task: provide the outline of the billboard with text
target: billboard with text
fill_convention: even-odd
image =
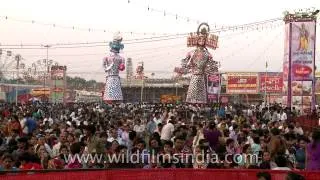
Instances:
[[[241,73],[227,73],[227,81],[226,90],[228,94],[257,94],[258,92],[258,73],[245,73],[239,72]]]

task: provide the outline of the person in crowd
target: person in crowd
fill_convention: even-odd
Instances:
[[[299,174],[293,172],[289,172],[286,177],[286,180],[305,180],[305,177]]]
[[[312,142],[307,145],[307,154],[306,169],[309,170],[320,170],[320,130],[318,129],[312,133]]]
[[[217,128],[216,130],[216,125],[214,123],[210,123],[208,129],[204,130],[204,136],[209,142],[210,146],[213,150],[217,150],[219,146],[222,135],[220,131]]]
[[[104,151],[104,147],[100,139],[100,138],[95,135],[96,130],[95,126],[89,124],[85,130],[85,141],[87,148],[88,153],[93,153],[102,154]],[[76,144],[75,142],[74,144]]]
[[[6,104],[0,111],[1,126],[0,133],[0,170],[32,169],[121,168],[240,168],[280,169],[319,170],[319,131],[304,129],[304,124],[295,121],[292,111],[276,104],[272,105],[268,108],[261,106],[248,106],[241,104],[229,104],[225,106],[195,105],[185,104],[169,105],[152,103],[140,105],[124,104],[103,105],[96,103],[73,103],[68,105],[44,103],[20,105]],[[112,162],[111,156],[126,155],[125,160],[131,156],[140,153],[139,160],[148,154],[150,161],[159,155],[160,163],[143,162],[137,165],[131,162]],[[106,158],[104,163],[95,162],[69,161],[71,156],[93,156],[99,154],[104,154],[111,157]],[[241,156],[242,160],[236,163],[231,156],[230,162],[208,163],[201,161],[215,154],[223,160],[227,154]],[[244,158],[247,154],[260,156],[261,160],[256,163]],[[200,162],[194,162],[190,160],[195,156],[200,156]],[[173,161],[174,157],[178,158],[178,162]],[[284,112],[288,116],[285,121]]]
[[[170,119],[169,119],[167,124],[163,126],[162,130],[161,131],[161,136],[160,138],[162,142],[167,141],[171,139],[173,135],[174,129],[174,122],[173,117]]]
[[[258,173],[257,174],[257,180],[271,180],[271,176],[270,173],[266,172],[260,172]]]
[[[161,153],[160,151],[160,159],[159,157],[161,167],[166,168],[174,168],[175,166],[172,160],[173,160],[173,145],[172,141],[165,141],[163,144],[163,149]]]
[[[286,152],[286,146],[284,138],[280,136],[280,130],[276,128],[272,128],[274,129],[271,129],[271,135],[269,145],[268,147],[270,148],[269,151],[272,159],[274,159],[275,156],[280,155],[278,156],[283,156]]]
[[[54,145],[53,146],[52,151],[53,157],[55,157],[59,154],[61,146],[66,145],[67,145],[66,133],[61,133],[59,138],[59,142]]]
[[[142,123],[140,119],[138,119],[137,118],[136,123],[134,126],[133,131],[134,131],[136,132],[138,137],[141,138],[145,137],[144,136],[145,129],[145,125],[143,124]]]
[[[275,158],[275,162],[277,166],[277,167],[272,168],[272,170],[285,170],[289,171],[292,169],[289,166],[288,158],[287,160],[285,157],[285,156],[278,154]]]
[[[2,157],[1,161],[2,163],[0,165],[0,171],[13,171],[18,170],[14,163],[15,162],[13,157],[9,154],[4,154]]]
[[[7,134],[12,134],[13,131],[18,132],[19,135],[21,135],[22,131],[22,129],[19,119],[17,115],[15,115],[12,117],[11,118],[7,125]]]
[[[307,143],[305,139],[304,138],[300,138],[298,141],[297,150],[296,148],[295,154],[295,158],[297,162],[296,169],[300,169],[301,170],[305,169],[306,155],[306,143]]]
[[[24,170],[40,170],[44,168],[41,165],[41,164],[37,158],[37,157],[27,152],[23,153],[19,158],[19,161],[21,165],[20,165],[19,169]]]

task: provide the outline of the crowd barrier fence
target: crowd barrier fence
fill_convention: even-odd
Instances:
[[[239,169],[147,169],[123,169],[119,170],[78,170],[56,171],[40,171],[29,173],[31,172],[9,173],[0,175],[0,180],[29,180],[33,179],[58,180],[125,180],[131,180],[135,179],[142,180],[159,180],[163,179],[168,180],[206,180],[210,179],[219,180],[223,180],[227,179],[234,180],[257,180],[257,172],[268,172],[271,174],[272,180],[285,180],[288,172],[286,171],[271,171]],[[299,171],[295,173],[297,173],[304,176],[307,180],[320,180],[320,172],[303,171]]]

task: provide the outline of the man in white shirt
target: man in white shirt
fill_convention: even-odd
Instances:
[[[50,115],[48,115],[44,118],[43,123],[44,126],[47,121],[49,124],[49,126],[52,126],[53,122],[53,119],[50,117],[49,116]]]
[[[133,129],[137,134],[139,137],[143,137],[143,135],[145,131],[145,125],[143,124],[141,124],[141,120],[139,119],[135,122],[137,123],[134,127]]]
[[[115,139],[119,144],[122,144],[122,140],[120,136],[119,138],[119,136],[116,129],[112,128],[114,129],[111,129],[108,136],[107,141],[112,143]]]
[[[154,123],[155,121],[157,125],[161,123],[162,123],[162,118],[161,120],[160,114],[158,111],[155,115],[153,121],[154,119]]]
[[[21,127],[25,127],[22,129],[23,134],[28,134],[28,126],[26,126],[26,124],[27,118],[25,117],[21,119],[20,122]]]
[[[252,117],[253,116],[253,112],[252,109],[249,108],[247,111],[247,115],[248,117]]]
[[[283,111],[282,110],[280,120],[282,121],[286,121],[287,119],[287,114]]]
[[[35,148],[37,151],[38,147],[43,146],[44,146],[44,147],[46,151],[52,159],[54,157],[53,152],[49,145],[47,144],[44,136],[42,135],[38,135],[38,141],[36,145],[35,144]]]
[[[52,156],[55,157],[59,155],[61,146],[67,142],[67,137],[66,133],[61,133],[59,138],[59,142],[53,146],[52,151]]]
[[[299,122],[297,122],[295,127],[294,130],[295,133],[302,136],[304,133],[302,128]]]
[[[171,119],[170,119],[167,124],[163,126],[161,133],[161,138],[159,138],[163,141],[168,141],[172,138],[174,130],[174,121]]]
[[[273,122],[278,121],[280,120],[280,113],[278,111],[274,111],[272,117],[272,121],[275,121]]]

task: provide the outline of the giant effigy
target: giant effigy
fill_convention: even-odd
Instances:
[[[121,83],[119,73],[119,71],[123,71],[125,68],[125,64],[124,66],[125,59],[121,56],[119,55],[120,51],[125,47],[122,43],[122,38],[119,32],[114,37],[112,42],[109,43],[110,48],[110,52],[108,56],[103,59],[103,67],[106,74],[106,80],[105,89],[103,95],[103,99],[106,103],[119,102],[123,100],[123,97],[121,87]]]
[[[206,78],[208,74],[218,73],[218,62],[214,61],[211,55],[207,48],[213,49],[217,49],[218,36],[210,34],[210,29],[207,23],[200,24],[196,33],[191,33],[188,38],[187,43],[188,47],[195,47],[195,49],[188,53],[185,59],[182,60],[182,67],[184,74],[191,73],[191,77],[187,94],[186,102],[191,103],[202,104],[207,103],[207,99]]]

